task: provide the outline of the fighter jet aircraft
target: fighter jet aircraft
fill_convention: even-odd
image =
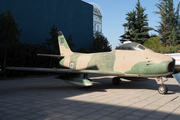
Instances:
[[[60,55],[38,54],[40,56],[47,56],[52,57],[63,58],[59,62],[60,65],[69,68],[69,69],[44,68],[38,68],[16,67],[6,67],[6,69],[11,70],[21,70],[38,71],[49,72],[66,73],[66,75],[59,77],[69,83],[80,86],[92,86],[93,82],[88,78],[88,74],[92,74],[105,75],[115,76],[112,81],[113,85],[118,85],[120,82],[120,78],[124,78],[130,80],[137,80],[135,81],[141,80],[146,77],[157,77],[161,81],[162,85],[159,86],[158,90],[160,94],[166,94],[168,90],[166,86],[164,85],[164,81],[163,76],[171,75],[174,70],[175,64],[175,60],[168,56],[162,54],[156,53],[149,49],[138,43],[130,43],[124,44],[118,47],[110,52],[90,53],[88,54],[72,52],[67,43],[64,36],[61,31],[58,34],[58,42],[60,51]],[[80,76],[85,75],[82,77]]]

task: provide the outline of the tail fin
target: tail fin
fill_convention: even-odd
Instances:
[[[72,55],[73,53],[69,47],[69,45],[68,45],[66,40],[62,32],[60,30],[58,33],[58,41],[60,53],[61,56]]]

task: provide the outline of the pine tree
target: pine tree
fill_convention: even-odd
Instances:
[[[46,40],[45,44],[51,49],[51,53],[55,54],[59,54],[58,40],[58,38],[57,29],[58,29],[54,23],[52,27],[51,28],[51,29],[49,33],[51,36],[50,40],[48,37]]]
[[[6,12],[2,12],[0,15],[0,46],[1,46],[3,51],[1,51],[2,57],[3,55],[1,62],[3,63],[0,63],[2,66],[1,65],[3,73],[5,70],[7,54],[8,52],[13,50],[15,49],[10,49],[14,46],[20,43],[19,38],[21,35],[21,33],[22,29],[18,29],[18,25],[15,21],[14,17],[12,16],[10,11],[8,9]],[[5,73],[4,76],[5,78]]]
[[[156,31],[160,34],[161,38],[161,40],[163,43],[167,43],[166,42],[170,33],[171,26],[169,21],[168,23],[166,19],[169,15],[170,14],[168,14],[166,9],[165,6],[165,2],[160,2],[162,3],[156,4],[156,5],[160,11],[159,12],[155,12],[156,14],[160,14],[161,15],[160,19],[161,17],[161,21],[157,23],[161,24],[158,26],[157,25],[158,29]]]
[[[73,39],[71,34],[69,34],[67,41],[68,44],[71,50],[74,51],[74,49],[73,48],[77,46],[73,43]]]
[[[175,24],[176,28],[177,32],[176,30],[177,34],[176,35],[178,36],[176,36],[179,44],[180,40],[179,42],[180,38],[180,15],[179,14],[180,2],[177,6],[177,11],[176,9],[175,16],[176,21]]]
[[[127,28],[128,28],[128,32],[127,30],[124,35],[120,36],[121,37],[120,41],[122,41],[129,40],[133,42],[137,42],[143,44],[149,37],[150,39],[150,36],[148,32],[151,30],[153,30],[153,28],[149,27],[148,26],[148,21],[147,23],[148,19],[147,14],[144,13],[146,9],[144,8],[140,5],[140,1],[138,0],[138,1],[135,8],[137,9],[132,11],[133,12],[129,12],[125,15],[127,15],[126,19],[128,22],[122,25]]]
[[[174,26],[169,36],[167,37],[169,37],[167,41],[167,44],[174,46],[176,46],[178,44],[177,35],[177,30],[176,32],[175,28]]]
[[[111,51],[111,45],[110,45],[108,40],[107,39],[102,33],[96,32],[93,39],[93,45],[92,52],[106,52]]]
[[[47,38],[45,43],[43,44],[47,45],[50,50],[50,53],[53,54],[60,54],[58,42],[58,38],[57,29],[58,29],[55,25],[54,23],[50,30],[49,35],[50,33],[51,37],[50,39],[48,38]],[[58,62],[53,62],[58,60],[56,58],[56,60],[51,57],[50,60],[49,66],[51,69],[51,67],[56,65],[54,64]]]
[[[130,34],[135,31],[135,22],[133,21],[136,21],[136,11],[133,10],[132,12],[128,12],[126,15],[129,17],[126,17],[126,19],[128,22],[123,24],[123,26],[124,26],[126,31],[124,35],[120,36],[122,39],[119,40],[122,42],[123,42],[127,40],[132,40],[130,39],[135,37],[136,36],[132,36],[135,34]]]
[[[177,6],[177,8],[175,14],[175,25],[176,35],[176,39],[177,43],[180,43],[180,15],[179,15],[180,1]]]
[[[178,4],[176,12],[174,12],[175,10],[174,6],[173,8],[174,3],[173,5],[173,0],[160,0],[160,3],[159,3],[155,5],[159,10],[158,12],[156,11],[155,13],[160,15],[161,21],[157,23],[161,24],[159,25],[157,30],[156,31],[160,34],[162,42],[167,45],[173,45],[173,46],[177,45],[180,39],[180,34],[179,36],[180,32],[179,13],[179,9],[180,3]]]

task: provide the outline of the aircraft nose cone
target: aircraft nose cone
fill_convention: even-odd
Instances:
[[[172,57],[162,54],[157,53],[156,55],[155,53],[156,59],[155,61],[157,61],[155,62],[159,64],[159,71],[161,71],[163,74],[163,72],[167,72],[171,73],[174,72],[175,66],[175,61]],[[157,68],[158,66],[158,65],[156,66]]]

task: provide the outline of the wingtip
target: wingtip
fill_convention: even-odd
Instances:
[[[60,30],[58,33],[58,36],[64,35],[63,34]]]

